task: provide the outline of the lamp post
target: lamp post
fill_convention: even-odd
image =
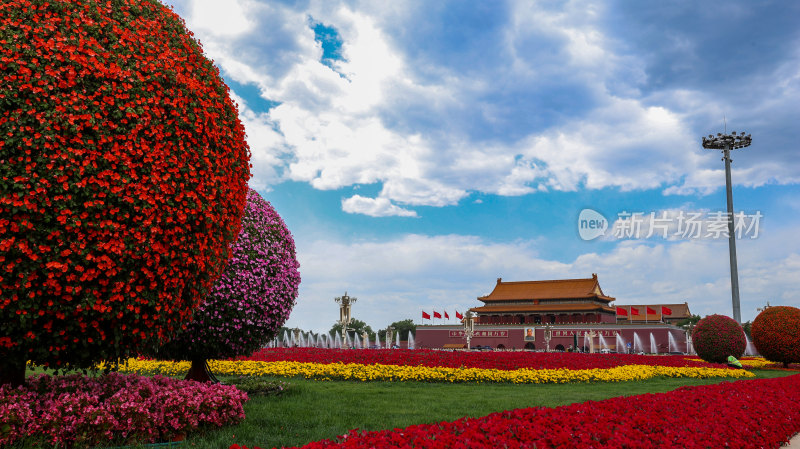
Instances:
[[[589,337],[589,351],[590,353],[594,353],[594,338],[599,334],[593,330],[591,330],[586,333]]]
[[[339,304],[340,308],[340,318],[338,322],[342,328],[342,342],[346,341],[346,337],[347,327],[352,321],[351,312],[351,304],[357,301],[357,298],[353,297],[349,297],[346,291],[343,296],[335,298],[335,301]]]
[[[550,353],[550,341],[552,337],[552,328],[550,324],[546,324],[544,328],[543,337],[546,343],[546,351]]]
[[[471,339],[474,335],[474,329],[476,317],[475,317],[470,309],[465,314],[465,316],[462,321],[464,328],[464,337],[466,340],[467,350],[471,349],[470,343]]]
[[[719,133],[715,136],[711,135],[702,138],[702,144],[705,149],[723,150],[723,160],[725,163],[726,183],[728,228],[729,236],[729,253],[732,297],[733,317],[737,322],[741,324],[740,302],[739,296],[738,273],[735,243],[733,206],[732,195],[731,170],[730,165],[731,163],[730,152],[735,149],[747,147],[751,145],[752,139],[750,134],[741,133],[737,135],[735,130],[730,134],[725,134]]]
[[[392,326],[388,326],[386,330],[385,339],[385,347],[386,349],[390,349],[393,338],[394,327]]]

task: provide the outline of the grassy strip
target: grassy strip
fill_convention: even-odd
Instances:
[[[493,412],[533,406],[554,407],[571,403],[605,399],[611,397],[663,392],[687,385],[701,385],[719,383],[725,379],[713,378],[709,379],[663,378],[615,383],[587,383],[524,385],[502,384],[459,384],[404,382],[382,382],[314,381],[294,378],[289,380],[290,386],[282,396],[254,397],[245,405],[246,420],[238,425],[188,437],[186,447],[201,449],[212,449],[226,448],[233,443],[259,446],[263,448],[301,445],[315,440],[335,438],[351,429],[374,430],[405,427],[409,425],[454,420],[464,416],[480,417]],[[797,373],[765,370],[753,370],[758,378],[779,377]]]

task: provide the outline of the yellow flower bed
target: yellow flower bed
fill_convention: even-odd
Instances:
[[[767,360],[762,357],[744,357],[738,360],[744,366],[749,368],[758,369],[772,366],[776,366],[776,362],[772,362]],[[697,361],[702,362],[703,360],[698,357],[686,357],[687,360]]]
[[[608,369],[587,369],[583,370],[553,369],[532,370],[528,369],[509,370],[413,366],[345,364],[341,363],[325,364],[284,361],[278,362],[238,361],[209,361],[209,365],[214,374],[229,375],[295,377],[322,380],[397,381],[444,382],[466,382],[545,383],[592,382],[614,382],[649,379],[656,377],[688,377],[699,378],[722,377],[754,377],[753,373],[743,370],[697,367],[674,367],[639,365],[622,366]],[[120,371],[144,374],[181,375],[188,371],[190,363],[162,361],[129,359],[126,364],[120,366]]]

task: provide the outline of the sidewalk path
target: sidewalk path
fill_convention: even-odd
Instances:
[[[784,447],[788,449],[800,449],[800,433],[798,433],[791,439],[787,445],[783,446]]]

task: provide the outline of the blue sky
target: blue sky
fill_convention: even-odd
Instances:
[[[800,306],[800,185],[800,168],[794,136],[800,117],[800,3],[751,1],[697,2],[555,2],[551,1],[431,2],[188,0],[173,3],[233,91],[253,154],[253,187],[275,206],[296,238],[302,281],[298,303],[286,325],[326,332],[339,314],[333,298],[347,292],[358,299],[352,314],[375,328],[435,310],[452,312],[480,305],[476,298],[490,292],[497,279],[526,280],[588,277],[597,272],[603,290],[620,304],[688,302],[693,313],[732,315],[726,238],[675,236],[678,215],[697,212],[704,220],[725,209],[724,170],[719,154],[701,148],[701,136],[726,130],[748,131],[754,144],[733,154],[734,208],[749,217],[759,213],[757,238],[752,230],[737,242],[743,320],[752,320],[764,304]],[[622,212],[653,213],[670,221],[669,237],[615,236],[627,223],[619,219]],[[578,216],[584,208],[597,211],[612,224],[605,236],[586,242],[578,232]]]

